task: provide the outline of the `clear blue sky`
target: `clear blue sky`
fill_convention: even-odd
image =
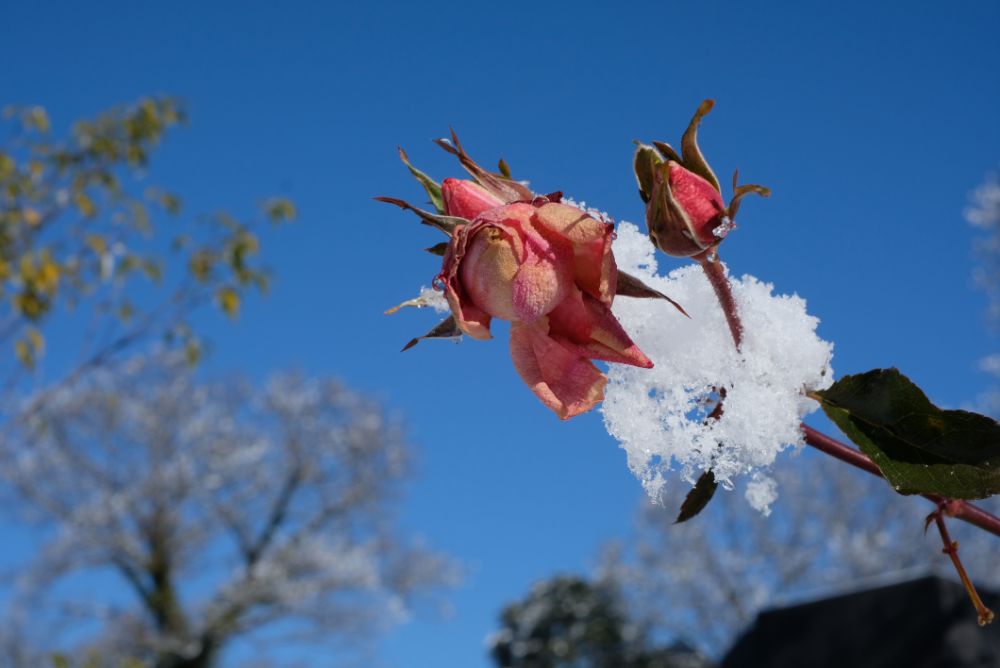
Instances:
[[[457,173],[452,162],[428,141],[455,126],[469,150],[487,164],[502,156],[540,191],[561,190],[624,219],[640,222],[642,213],[630,167],[632,138],[676,141],[700,99],[715,96],[718,106],[702,127],[702,146],[720,175],[739,167],[744,179],[773,187],[772,200],[747,202],[723,255],[736,273],[748,272],[805,297],[835,349],[834,368],[841,374],[896,364],[942,404],[961,405],[988,384],[976,361],[997,347],[984,319],[985,297],[970,286],[972,232],[960,215],[968,194],[1000,160],[1000,4],[974,0],[946,9],[941,2],[739,3],[351,3],[84,3],[7,0],[0,7],[0,101],[48,106],[57,125],[151,92],[177,95],[188,101],[193,123],[169,139],[153,168],[158,179],[185,195],[188,210],[245,209],[267,194],[282,193],[296,200],[302,217],[265,249],[278,276],[271,296],[248,304],[238,324],[211,327],[217,350],[207,363],[211,373],[237,370],[255,377],[289,366],[337,376],[377,395],[407,419],[421,466],[401,514],[406,527],[467,562],[469,576],[454,594],[452,619],[417,621],[385,637],[381,654],[386,666],[472,668],[488,665],[483,643],[503,603],[522,595],[536,578],[588,568],[601,542],[626,532],[641,491],[597,414],[561,424],[516,379],[502,333],[494,342],[425,343],[402,355],[400,344],[433,325],[434,314],[414,311],[384,318],[382,310],[414,294],[435,275],[435,259],[419,249],[439,240],[410,216],[370,200],[376,194],[422,199],[394,153],[402,143],[414,161],[439,178]]]

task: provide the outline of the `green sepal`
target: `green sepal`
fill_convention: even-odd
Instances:
[[[423,223],[436,228],[451,236],[457,226],[469,224],[468,220],[459,217],[442,215],[431,213],[413,206],[403,200],[395,198],[381,196],[373,198],[377,201],[393,204],[403,209],[412,211],[418,215]]]
[[[400,158],[410,172],[424,188],[428,195],[432,204],[439,214],[445,214],[445,209],[441,186],[429,176],[412,165],[402,147],[397,147]]]
[[[422,340],[433,338],[455,338],[460,337],[462,333],[453,315],[448,317],[439,323],[426,334],[422,336],[413,338],[402,348],[401,352],[405,351],[413,347]]]
[[[671,160],[683,165],[683,161],[681,157],[671,145],[660,141],[653,141],[653,144],[663,157],[666,160]]]
[[[735,221],[736,215],[740,207],[740,201],[746,194],[756,194],[767,199],[771,194],[770,188],[761,185],[753,184],[738,185],[739,170],[735,170],[733,177],[733,195],[727,208],[727,214],[731,221]]]
[[[715,187],[717,191],[721,193],[720,183],[701,152],[697,142],[697,132],[701,119],[711,111],[714,105],[714,100],[706,99],[700,104],[682,138],[681,147],[684,167],[704,178]]]
[[[534,198],[534,194],[529,188],[501,173],[490,172],[477,164],[464,150],[459,141],[455,132],[451,130],[450,139],[440,139],[434,140],[437,145],[447,152],[457,157],[462,165],[475,179],[482,186],[488,191],[508,203],[519,201],[530,201]]]
[[[616,296],[620,296],[636,298],[652,298],[663,299],[667,301],[686,317],[691,318],[681,305],[661,292],[648,286],[639,279],[620,270],[617,273],[617,279]]]
[[[652,196],[656,167],[663,162],[655,148],[636,141],[637,148],[634,155],[633,164],[640,195],[644,203],[648,203]]]

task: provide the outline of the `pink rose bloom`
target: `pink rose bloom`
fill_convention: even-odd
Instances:
[[[619,276],[611,249],[613,226],[595,219],[580,209],[560,203],[558,194],[529,201],[506,201],[473,181],[447,179],[441,184],[445,213],[471,221],[454,229],[438,279],[460,330],[476,339],[489,339],[491,318],[511,321],[510,348],[516,371],[542,402],[564,420],[591,409],[603,399],[606,378],[590,360],[596,359],[648,368],[654,366],[629,337],[610,310]]]

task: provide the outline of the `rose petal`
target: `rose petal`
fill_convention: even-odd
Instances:
[[[710,245],[719,240],[712,231],[719,225],[719,219],[725,212],[725,205],[719,192],[713,185],[700,176],[671,161],[669,165],[669,187],[674,200],[681,206],[689,219],[691,231],[703,245]]]
[[[443,285],[445,297],[460,329],[472,338],[484,340],[492,338],[490,331],[491,316],[477,306],[468,295],[458,279],[458,271],[466,251],[471,226],[460,226],[456,230],[444,258],[441,272],[436,280]]]
[[[591,409],[603,400],[607,378],[588,360],[548,336],[541,322],[530,324],[516,322],[511,324],[510,339],[510,349],[515,368],[522,379],[546,406],[552,410],[562,419],[568,419]]]
[[[560,303],[574,287],[571,267],[572,259],[569,249],[563,245],[549,243],[545,238],[531,230],[524,236],[524,253],[521,266],[513,282],[513,305],[519,320],[530,322],[548,313]]]
[[[617,270],[611,247],[613,236],[613,226],[597,220],[576,207],[554,203],[547,203],[538,208],[534,220],[538,227],[570,242],[574,255],[574,278],[579,287],[601,301],[610,304],[614,298]]]
[[[452,216],[458,216],[471,221],[485,211],[506,204],[503,200],[497,197],[475,182],[447,177],[442,183],[441,189],[446,213]]]
[[[653,363],[635,344],[612,313],[609,307],[588,294],[575,290],[549,314],[549,336],[577,350],[579,354],[589,358],[627,364],[643,368],[653,368]]]

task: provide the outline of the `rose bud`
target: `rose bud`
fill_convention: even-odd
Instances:
[[[447,178],[440,185],[411,165],[402,150],[401,158],[426,191],[437,212],[424,211],[396,198],[376,198],[418,213],[423,222],[446,233],[450,240],[427,250],[444,255],[441,271],[434,283],[443,293],[452,315],[424,336],[409,341],[404,350],[425,338],[452,337],[463,333],[477,339],[491,339],[490,324],[493,317],[510,321],[510,350],[517,373],[547,407],[564,420],[591,409],[602,400],[607,379],[590,360],[602,360],[649,368],[653,363],[637,348],[610,310],[617,290],[628,296],[669,299],[633,277],[618,273],[611,247],[614,226],[562,202],[560,193],[537,198],[525,185],[512,179],[503,161],[499,173],[488,172],[470,159],[453,133],[450,141],[439,140],[437,144],[457,157],[475,181]],[[430,303],[423,296],[399,305],[420,306]]]
[[[439,279],[459,328],[473,338],[488,339],[491,318],[511,321],[511,351],[516,370],[544,404],[565,419],[590,409],[603,399],[604,375],[588,360],[600,359],[649,368],[653,364],[632,342],[610,310],[618,274],[611,251],[612,226],[595,219],[579,209],[540,197],[532,202],[518,202],[484,211],[470,225],[458,227],[447,252]]]
[[[699,107],[683,136],[680,155],[670,145],[656,141],[653,146],[640,144],[635,155],[634,166],[641,196],[647,206],[646,217],[649,234],[655,245],[669,255],[684,257],[700,256],[709,252],[717,246],[735,226],[733,222],[742,197],[751,192],[767,197],[771,193],[767,188],[755,185],[737,186],[734,174],[734,195],[727,208],[722,197],[719,182],[697,145],[697,131],[701,118],[711,110],[714,103],[707,99]]]

